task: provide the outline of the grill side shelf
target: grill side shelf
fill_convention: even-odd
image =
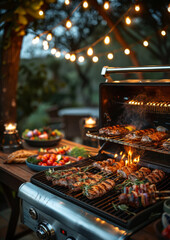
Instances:
[[[126,140],[122,137],[114,136],[116,137],[102,136],[95,132],[96,133],[92,133],[88,132],[87,134],[86,132],[86,136],[92,138],[100,140],[108,141],[110,142],[117,143],[119,144],[128,146],[140,149],[152,151],[160,153],[169,154],[170,154],[170,151],[167,150],[160,146],[159,147],[153,146],[149,146],[146,144],[140,142],[140,143],[131,142]]]

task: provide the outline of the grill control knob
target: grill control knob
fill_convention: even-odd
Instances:
[[[54,239],[53,238],[55,235],[55,233],[51,225],[48,223],[44,221],[45,222],[40,223],[38,226],[37,232],[36,232],[38,237],[41,239],[46,239],[46,240],[50,239]]]
[[[29,210],[29,213],[32,219],[36,220],[38,217],[38,215],[35,209],[31,207]]]

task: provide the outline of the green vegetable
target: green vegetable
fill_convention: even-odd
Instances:
[[[34,164],[39,164],[37,163],[41,161],[42,160],[38,160],[36,157],[30,156],[32,157],[28,157],[27,160],[29,163]]]
[[[128,210],[129,208],[127,205],[123,204],[114,204],[112,201],[112,205],[116,211],[120,210],[125,212],[129,215],[135,215],[137,214]]]
[[[73,157],[77,157],[76,158],[80,156],[84,157],[85,158],[89,157],[90,156],[90,152],[88,151],[83,147],[75,147],[73,148],[72,148],[70,152],[68,154]]]

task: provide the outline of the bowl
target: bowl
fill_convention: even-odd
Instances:
[[[33,147],[45,147],[43,148],[48,147],[56,146],[60,141],[63,137],[64,136],[58,136],[54,139],[48,140],[32,140],[24,138],[22,138],[27,144]]]
[[[30,163],[26,160],[26,165],[31,169],[34,171],[39,171],[48,170],[48,169],[56,167],[57,166],[42,166]]]

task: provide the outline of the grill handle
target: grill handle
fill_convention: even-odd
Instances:
[[[166,71],[170,72],[170,66],[151,66],[135,67],[111,67],[105,66],[102,68],[101,75],[106,78],[107,78],[108,81],[112,81],[111,77],[110,76],[111,73],[127,73],[144,72],[168,72]]]

